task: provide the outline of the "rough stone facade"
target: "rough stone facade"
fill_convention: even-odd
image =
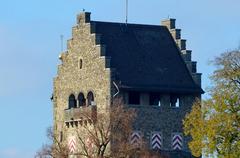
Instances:
[[[80,120],[82,116],[78,113],[92,111],[94,107],[90,106],[85,108],[80,107],[78,100],[79,93],[83,93],[86,99],[88,92],[92,92],[94,95],[94,100],[97,105],[99,109],[103,108],[107,105],[109,105],[111,92],[111,73],[109,68],[107,68],[107,58],[101,55],[104,48],[98,44],[98,35],[91,33],[91,29],[93,29],[88,18],[88,14],[82,14],[78,16],[77,21],[78,25],[72,28],[72,39],[68,40],[67,47],[67,51],[61,53],[59,57],[62,62],[62,64],[58,66],[58,73],[54,80],[54,131],[56,135],[62,135],[62,139],[67,143],[69,137],[75,136],[75,126],[67,125],[71,127],[67,127],[66,124],[72,122],[72,118],[75,120]],[[69,109],[69,97],[72,93],[76,99],[77,108],[73,108]]]
[[[97,109],[100,110],[105,108],[110,105],[112,97],[116,92],[116,88],[114,84],[119,82],[116,76],[117,68],[111,66],[111,57],[106,56],[106,49],[107,45],[102,44],[101,39],[101,35],[96,33],[95,23],[91,23],[90,13],[83,12],[77,16],[77,25],[72,28],[72,39],[67,41],[67,51],[61,53],[59,58],[62,62],[58,67],[58,71],[57,75],[54,79],[53,101],[54,103],[54,132],[61,140],[67,143],[69,139],[75,135],[76,128],[75,123],[79,124],[79,120],[84,121],[81,123],[88,123],[89,120],[85,120],[81,117],[81,113],[88,112],[93,112]],[[187,142],[188,142],[190,138],[183,136],[182,124],[182,120],[187,112],[189,112],[195,99],[201,97],[201,92],[195,93],[190,93],[166,91],[136,90],[121,89],[121,86],[119,96],[122,96],[126,105],[137,110],[137,117],[134,126],[134,130],[138,131],[148,144],[149,148],[152,148],[151,143],[151,137],[153,133],[160,133],[162,137],[162,142],[161,150],[168,151],[173,151],[172,139],[174,134],[178,134],[182,136],[182,145],[180,151],[188,152]],[[181,30],[175,28],[175,19],[169,19],[162,22],[162,25],[167,27],[172,36],[179,48],[179,52],[181,52],[182,62],[185,62],[190,74],[197,85],[201,86],[201,74],[196,72],[196,62],[191,61],[191,51],[186,49],[186,40],[181,39]],[[139,93],[139,98],[140,100],[138,105],[131,104],[129,101],[130,93],[133,91]],[[150,105],[152,92],[160,97],[159,101],[161,105]],[[180,106],[171,106],[172,98],[177,98]],[[83,94],[86,101],[84,104],[89,104],[89,106],[82,107],[80,94],[81,96]],[[90,100],[87,99],[89,92],[93,94],[94,99]],[[70,96],[74,96],[75,102]],[[173,104],[177,104],[175,100]],[[71,103],[73,107],[69,107]]]

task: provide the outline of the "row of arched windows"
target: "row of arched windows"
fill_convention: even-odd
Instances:
[[[94,97],[93,92],[89,91],[91,92],[88,92],[87,97],[86,99],[84,95],[81,91],[79,94],[77,98],[76,100],[74,93],[73,95],[72,93],[69,97],[69,99],[68,102],[69,100],[68,107],[69,109],[73,108],[82,107],[93,105],[94,105]]]

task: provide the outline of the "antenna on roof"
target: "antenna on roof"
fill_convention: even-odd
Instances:
[[[128,22],[128,0],[126,0],[126,25]]]
[[[63,37],[65,36],[61,35],[60,34],[61,44],[61,51],[63,51]]]

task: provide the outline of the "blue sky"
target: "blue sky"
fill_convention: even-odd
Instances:
[[[46,141],[45,132],[47,127],[52,124],[52,104],[50,98],[52,91],[52,81],[56,73],[57,64],[59,64],[58,57],[61,48],[60,41],[60,35],[64,34],[64,45],[67,39],[71,38],[71,28],[75,23],[76,16],[83,8],[87,11],[92,12],[92,20],[125,22],[125,0],[43,0],[39,1],[27,0],[8,0],[1,2],[0,9],[0,106],[0,119],[1,123],[0,132],[0,158],[32,158],[37,149]],[[198,60],[198,71],[203,73],[203,88],[210,86],[210,82],[207,77],[213,72],[213,67],[208,65],[208,61],[221,53],[235,48],[240,45],[240,14],[239,10],[240,0],[203,0],[199,1],[189,0],[129,0],[129,23],[160,24],[161,20],[166,19],[168,16],[177,19],[176,27],[182,29],[182,37],[187,39],[187,48],[193,50],[193,60]]]

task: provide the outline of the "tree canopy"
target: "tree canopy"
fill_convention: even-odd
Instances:
[[[207,155],[217,154],[219,158],[220,157],[232,158],[236,158],[240,157],[240,49],[235,50],[221,54],[220,56],[215,58],[212,62],[217,68],[211,77],[213,84],[209,91],[210,95],[210,98],[202,101],[198,100],[194,105],[191,112],[187,114],[183,122],[184,126],[184,133],[187,135],[191,135],[192,139],[189,144],[189,148],[190,148],[194,156],[201,156],[203,153]]]

